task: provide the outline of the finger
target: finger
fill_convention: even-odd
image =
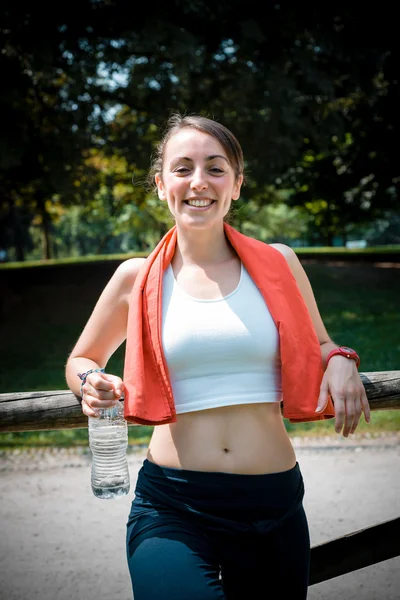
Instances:
[[[347,397],[345,403],[345,409],[346,413],[343,431],[343,436],[347,438],[352,428],[356,413],[354,397]]]
[[[97,417],[100,415],[100,411],[113,408],[118,404],[118,400],[101,402],[89,396],[88,401],[82,401],[82,408],[83,412],[89,416],[93,416]]]
[[[113,392],[105,392],[96,390],[89,385],[84,391],[82,398],[82,402],[92,411],[94,411],[95,415],[91,414],[90,416],[98,416],[98,409],[105,409],[113,407],[118,403],[118,399],[115,396]]]
[[[115,401],[115,396],[113,388],[106,390],[99,388],[94,387],[91,383],[87,381],[82,388],[83,395],[89,396],[102,401],[111,401],[111,400]]]
[[[315,412],[322,412],[325,408],[328,402],[329,396],[329,389],[328,382],[326,378],[323,378],[320,388],[320,393],[317,404],[317,408],[316,408]]]
[[[96,417],[99,415],[98,414],[97,410],[93,409],[85,400],[83,396],[81,405],[82,411],[86,416],[91,417]]]
[[[121,397],[123,393],[125,388],[123,382],[121,378],[115,375],[107,374],[103,374],[107,380],[112,385],[115,395],[119,398]]]
[[[355,407],[355,414],[352,426],[350,432],[350,434],[354,434],[355,431],[359,423],[360,418],[362,413],[362,408],[360,398],[356,399],[354,403]]]
[[[345,417],[346,416],[345,411],[345,405],[343,397],[337,397],[333,399],[335,411],[335,432],[340,433],[344,425]]]
[[[366,395],[365,389],[364,386],[362,391],[361,398],[361,404],[364,414],[365,421],[370,424],[371,418],[371,414],[370,407],[368,399]]]
[[[116,399],[120,399],[122,395],[121,387],[123,387],[122,380],[119,378],[115,377],[115,381],[111,381],[108,379],[97,378],[93,380],[87,381],[94,391],[102,393],[100,395],[96,393],[93,395],[101,397],[105,399],[109,397]],[[104,394],[110,394],[108,396]]]
[[[113,391],[114,388],[112,382],[110,382],[106,374],[100,373],[91,373],[87,378],[85,384],[88,383],[95,389],[106,391]]]

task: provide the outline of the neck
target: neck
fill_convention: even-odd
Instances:
[[[211,266],[223,262],[232,258],[235,254],[226,237],[224,231],[223,222],[219,227],[203,231],[190,231],[177,227],[177,245],[175,253],[175,258],[183,265]]]

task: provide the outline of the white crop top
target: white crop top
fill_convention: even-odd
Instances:
[[[168,367],[177,414],[231,405],[282,401],[280,372],[279,337],[277,329],[261,294],[242,263],[239,285],[232,293],[220,299],[204,300],[191,297],[176,282],[171,265],[165,270],[163,277],[162,322],[162,337],[163,349]]]

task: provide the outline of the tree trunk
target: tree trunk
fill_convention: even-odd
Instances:
[[[51,218],[46,210],[45,203],[45,199],[42,195],[37,201],[38,210],[42,218],[42,224],[43,246],[43,258],[47,260],[52,258],[50,229],[51,227]]]
[[[25,249],[24,238],[23,225],[21,221],[21,217],[18,210],[15,206],[13,200],[8,198],[10,220],[12,231],[13,240],[13,244],[15,251],[15,255],[16,261],[25,261]]]

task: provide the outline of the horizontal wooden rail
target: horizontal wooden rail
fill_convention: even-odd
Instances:
[[[312,546],[311,553],[310,578],[309,585],[314,585],[335,577],[396,557],[400,555],[400,517],[371,527],[348,534],[344,536],[316,546]]]
[[[20,392],[0,394],[0,432],[10,432],[44,430],[52,430],[72,428],[85,428],[88,424],[87,416],[82,413],[80,399],[68,390]],[[365,387],[371,410],[385,410],[400,409],[400,371],[360,373]]]

